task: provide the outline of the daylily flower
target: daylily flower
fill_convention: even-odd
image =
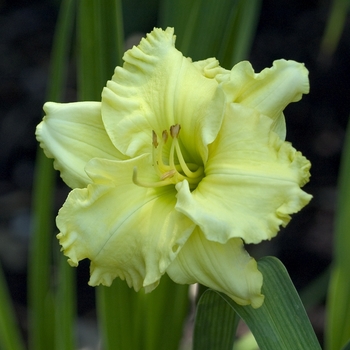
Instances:
[[[200,283],[226,294],[239,304],[259,307],[263,301],[261,290],[263,280],[255,260],[244,250],[244,243],[257,243],[275,236],[281,226],[286,226],[292,216],[308,203],[311,197],[300,189],[309,179],[310,162],[284,140],[286,132],[283,111],[290,102],[298,101],[309,90],[308,73],[302,64],[292,61],[279,60],[274,62],[273,67],[256,74],[248,62],[242,62],[234,66],[231,71],[223,69],[214,58],[196,62],[184,57],[174,46],[175,40],[172,29],[155,29],[135,47],[125,53],[123,67],[117,67],[111,80],[103,90],[101,102],[83,102],[60,104],[49,102],[44,105],[46,115],[37,128],[36,135],[47,156],[55,159],[54,165],[61,173],[63,179],[72,190],[57,217],[58,239],[71,266],[77,266],[80,260],[87,258],[91,260],[91,272],[90,285],[110,285],[116,276],[126,280],[129,286],[138,291],[143,286],[148,293],[156,287],[165,272],[177,283]]]

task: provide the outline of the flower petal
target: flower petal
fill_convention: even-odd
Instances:
[[[96,157],[100,157],[108,159],[126,159],[112,144],[103,126],[101,115],[101,102],[82,102],[61,104],[57,103],[49,102],[44,105],[44,110],[46,115],[36,129],[36,136],[47,157],[54,158],[54,167],[61,172],[61,176],[68,186],[72,188],[81,187],[85,187],[91,180],[84,170],[85,166],[90,159]]]
[[[146,188],[135,185],[131,180],[134,167],[138,167],[141,179],[146,180],[142,176],[148,170],[146,181],[150,179],[149,171],[150,159],[148,155],[135,159],[123,161],[113,161],[98,159],[94,159],[86,166],[87,172],[93,181],[86,189],[76,189],[71,192],[65,204],[61,209],[57,218],[57,225],[60,230],[58,237],[65,255],[69,257],[70,264],[76,266],[80,260],[88,257],[91,261],[91,272],[90,285],[110,285],[116,276],[126,280],[128,285],[136,290],[145,287],[147,292],[151,291],[158,285],[160,277],[177,254],[195,227],[191,220],[174,210],[176,192],[172,186],[157,188]]]
[[[221,76],[225,76],[230,73],[230,71],[223,68],[219,65],[219,61],[216,59],[212,57],[207,59],[193,62],[193,65],[200,71],[202,75],[208,78],[215,79],[219,82],[221,82]]]
[[[258,271],[256,261],[248,255],[243,246],[242,240],[237,238],[231,239],[225,244],[208,241],[200,230],[196,229],[192,234],[175,259],[167,269],[167,274],[177,283],[183,284],[200,283],[208,287],[226,294],[236,302],[241,305],[246,305],[251,304],[255,309],[263,304],[264,297],[261,293],[262,282],[263,280],[262,274]]]
[[[208,162],[205,169],[206,175],[195,190],[191,192],[186,181],[176,185],[178,191],[176,209],[188,216],[201,228],[207,239],[222,243],[234,237],[240,237],[247,243],[258,243],[263,240],[269,239],[277,234],[280,225],[285,226],[291,219],[290,214],[297,212],[309,202],[312,197],[300,189],[309,179],[310,162],[298,152],[288,143],[281,140],[274,132],[270,132],[272,120],[256,111],[237,104],[230,104],[222,128],[217,139],[210,147]]]
[[[272,68],[267,68],[256,75],[250,63],[246,61],[240,62],[232,68],[229,80],[223,85],[229,101],[239,103],[246,106],[257,109],[260,113],[268,116],[274,120],[273,129],[284,141],[286,132],[283,111],[289,103],[299,101],[303,94],[307,94],[309,91],[308,71],[303,64],[294,61],[280,60],[275,60]]]
[[[207,157],[207,145],[214,140],[220,127],[224,111],[224,95],[216,80],[211,78],[214,73],[206,74],[203,67],[195,65],[174,47],[175,38],[172,27],[164,31],[156,28],[141,41],[140,45],[126,52],[123,58],[125,62],[123,67],[117,67],[111,81],[107,85],[102,94],[102,115],[106,129],[114,145],[122,152],[131,157],[137,156],[144,153],[151,153],[151,137],[153,129],[159,136],[165,130],[169,130],[170,126],[176,124],[181,124],[181,142],[187,146],[184,150],[186,160],[195,163],[205,162]]]

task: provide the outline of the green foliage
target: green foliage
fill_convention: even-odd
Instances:
[[[234,64],[243,59],[246,59],[250,48],[257,24],[257,21],[261,3],[261,0],[252,0],[248,2],[243,0],[224,0],[220,1],[212,0],[198,0],[192,1],[182,0],[176,1],[168,0],[164,0],[161,5],[160,16],[160,23],[161,27],[172,26],[176,28],[177,42],[176,46],[185,55],[189,56],[194,60],[200,60],[209,57],[216,57],[220,62],[223,67],[230,69]]]
[[[321,43],[320,52],[321,57],[320,58],[324,61],[329,61],[333,55],[337,48],[346,23],[347,14],[349,10],[350,4],[350,0],[332,0],[332,7],[329,15],[328,20],[323,38]]]
[[[222,315],[220,320],[217,313],[219,309],[224,313],[237,313],[245,322],[252,332],[261,350],[293,350],[297,349],[314,350],[321,349],[304,308],[284,266],[278,259],[271,257],[265,257],[258,262],[259,269],[264,277],[262,292],[265,296],[264,304],[259,309],[254,309],[250,306],[242,306],[235,303],[232,299],[221,293],[210,290],[205,292],[199,302],[199,306],[196,318],[196,324],[195,337],[204,339],[194,339],[194,344],[201,344],[201,346],[194,349],[220,349],[220,347],[211,347],[209,336],[218,337],[222,334],[227,334],[234,329],[234,315]],[[226,337],[227,344],[220,344],[221,349],[231,349],[232,338]],[[208,312],[207,307],[214,313],[214,317]],[[207,318],[212,319],[209,328]],[[221,322],[230,318],[231,322]],[[231,307],[223,306],[224,302]]]
[[[195,326],[193,338],[193,350],[203,350],[207,349],[214,350],[231,350],[233,346],[235,334],[239,319],[238,315],[235,313],[230,304],[225,301],[220,294],[211,290],[206,290],[198,302],[196,312]]]
[[[100,331],[102,336],[104,350],[120,349],[125,350],[141,349],[148,350],[163,348],[176,350],[182,333],[182,326],[187,312],[188,300],[188,287],[177,285],[163,276],[160,286],[148,296],[141,293],[136,293],[128,287],[125,281],[115,280],[111,287],[97,287],[97,309]],[[115,66],[121,64],[121,58],[123,54],[122,11],[120,1],[111,0],[102,2],[98,0],[90,2],[81,2],[78,8],[78,31],[77,35],[78,49],[78,95],[81,100],[100,100],[101,92],[107,81],[112,76]],[[168,298],[172,299],[170,307]],[[163,323],[166,317],[167,322]]]
[[[334,260],[333,261],[331,280],[328,295],[327,308],[326,348],[330,350],[339,350],[349,340],[350,336],[350,280],[349,276],[350,256],[349,252],[350,248],[350,181],[349,177],[350,169],[350,123],[347,129],[341,164],[338,186],[338,199],[335,224]]]
[[[28,272],[28,301],[30,313],[29,318],[29,348],[38,350],[54,349],[55,339],[55,316],[57,321],[59,335],[57,339],[59,343],[63,341],[66,349],[73,348],[73,314],[68,316],[66,307],[71,307],[74,297],[74,293],[65,294],[64,306],[60,297],[57,301],[60,303],[55,308],[54,295],[51,284],[52,280],[51,274],[52,246],[54,219],[53,203],[56,173],[52,165],[52,161],[45,156],[40,148],[37,157],[35,178],[33,192],[33,209],[34,215],[32,231],[33,235],[30,248]],[[52,53],[52,61],[47,100],[61,101],[65,85],[67,68],[71,44],[71,36],[74,20],[74,0],[63,0],[57,24]],[[69,281],[62,279],[60,288],[64,289]]]
[[[347,344],[341,349],[343,350],[350,350],[350,339]]]
[[[302,304],[283,266],[277,259],[267,258],[259,261],[259,268],[264,275],[263,292],[267,298],[260,309],[238,305],[225,295],[212,291],[205,292],[199,302],[194,337],[194,349],[226,350],[232,348],[239,316],[248,324],[261,349],[320,349]],[[58,260],[57,288],[53,289],[51,271],[54,222],[53,198],[55,185],[55,172],[50,162],[40,149],[38,153],[33,207],[35,214],[29,264],[30,350],[59,349],[75,349],[74,339],[75,305],[74,271],[60,253]],[[53,49],[48,100],[62,101],[70,55],[76,38],[78,99],[100,100],[100,95],[103,87],[112,74],[115,66],[122,63],[121,59],[124,49],[124,31],[121,0],[91,1],[62,0]],[[148,295],[130,290],[124,281],[115,281],[111,287],[97,287],[97,311],[104,349],[177,349],[188,304],[187,287],[176,285],[165,276],[156,290]],[[216,56],[226,68],[247,57],[256,27],[261,0],[193,0],[164,0],[160,2],[159,22],[162,27],[175,26],[177,38],[177,48],[195,60]],[[328,349],[340,349],[350,337],[350,282],[346,269],[350,264],[348,250],[350,246],[350,236],[346,228],[350,226],[348,213],[350,209],[350,189],[346,176],[350,170],[350,139],[349,135],[342,169],[337,230],[336,257],[330,291]],[[0,348],[15,350],[24,349],[10,305],[3,277],[0,274]],[[158,4],[158,0],[150,0],[153,13]],[[128,23],[125,27],[136,28],[136,19],[132,26]],[[132,5],[123,13],[132,13]],[[73,36],[75,19],[77,34]],[[132,2],[124,1],[125,7]],[[348,343],[343,350],[350,349]],[[146,27],[146,19],[141,25]]]
[[[82,1],[78,2],[77,15],[77,69],[78,95],[80,100],[92,100],[97,101],[101,99],[101,92],[107,81],[112,76],[115,66],[120,65],[122,56],[124,51],[124,40],[123,27],[122,8],[121,1],[117,0],[110,0],[102,1],[95,0],[91,1]]]
[[[0,349],[22,350],[25,348],[16,325],[15,315],[11,303],[9,303],[10,297],[9,292],[7,288],[1,265],[0,266]]]

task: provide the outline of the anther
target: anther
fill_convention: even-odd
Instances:
[[[170,133],[173,139],[174,138],[178,138],[179,133],[181,128],[180,124],[175,124],[170,127]]]
[[[152,143],[155,148],[157,148],[158,144],[157,137],[157,135],[153,129],[152,131]]]
[[[161,180],[165,180],[165,179],[173,177],[176,173],[176,170],[174,169],[172,169],[168,171],[163,174],[162,175],[160,178]]]
[[[164,142],[164,145],[167,141],[168,137],[168,133],[165,129],[162,133],[162,137]]]
[[[138,178],[138,172],[136,166],[133,170],[132,180],[134,184],[142,187],[149,188],[164,187],[162,186],[174,185],[184,180],[187,180],[191,189],[195,188],[204,175],[204,168],[193,163],[186,163],[180,147],[179,135],[181,128],[180,124],[177,124],[170,126],[169,131],[164,130],[158,143],[158,136],[154,130],[152,130],[152,150],[153,166],[158,177],[159,181],[151,182],[145,181]],[[172,139],[171,142],[170,149],[164,147],[169,137],[169,132]],[[163,157],[168,159],[164,162]],[[168,153],[168,157],[163,153]]]

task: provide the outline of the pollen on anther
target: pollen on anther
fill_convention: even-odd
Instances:
[[[173,177],[175,175],[176,171],[175,169],[172,169],[168,171],[164,173],[163,173],[160,179],[162,180],[166,180],[165,179]]]
[[[157,148],[158,144],[157,137],[157,135],[153,129],[152,131],[152,143],[155,148]]]
[[[163,129],[162,136],[164,143],[166,143],[168,138],[168,133],[165,129],[164,131]]]
[[[172,137],[173,138],[177,138],[179,134],[181,128],[180,124],[175,124],[170,127],[170,133]]]

